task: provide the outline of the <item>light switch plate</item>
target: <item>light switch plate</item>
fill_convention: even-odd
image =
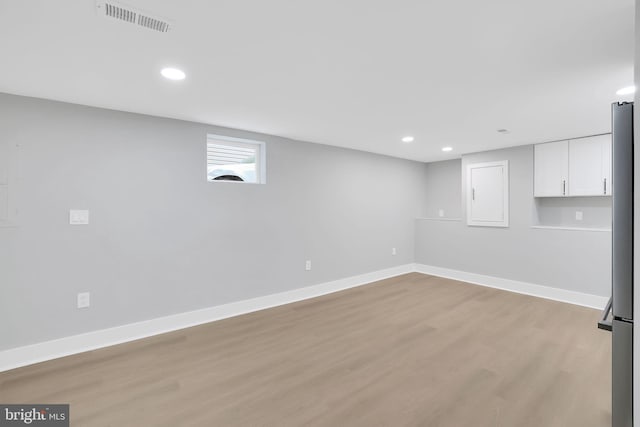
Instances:
[[[88,292],[84,292],[82,293],[78,293],[77,296],[77,308],[88,308],[90,305],[90,293]]]
[[[444,211],[443,209],[439,209],[438,213],[439,217],[444,217]]]
[[[89,210],[69,210],[69,224],[74,225],[84,225],[89,224]]]
[[[575,218],[575,219],[579,221],[583,220],[583,212],[581,211],[576,211]]]

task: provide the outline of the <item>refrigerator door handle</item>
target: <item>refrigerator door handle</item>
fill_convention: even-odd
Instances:
[[[603,330],[612,331],[612,322],[611,320],[607,320],[611,312],[612,306],[612,298],[611,296],[605,308],[602,313],[602,317],[600,321],[598,323],[598,328]]]

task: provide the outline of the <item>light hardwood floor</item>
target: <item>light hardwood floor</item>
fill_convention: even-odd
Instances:
[[[133,342],[0,373],[0,403],[71,403],[71,426],[382,426],[513,427],[601,427],[610,425],[610,334],[596,329],[597,310],[481,287],[451,280],[413,273],[333,294]]]

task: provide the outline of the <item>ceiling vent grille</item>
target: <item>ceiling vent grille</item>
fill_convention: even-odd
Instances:
[[[162,32],[167,32],[169,29],[169,23],[161,20],[157,19],[144,15],[139,14],[137,23],[141,26],[157,31]]]
[[[168,32],[172,28],[172,24],[168,20],[148,14],[134,8],[112,1],[98,0],[96,6],[99,14],[105,18],[114,19],[127,23],[132,24],[152,30],[164,33]]]

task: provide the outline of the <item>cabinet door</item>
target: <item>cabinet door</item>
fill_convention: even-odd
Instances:
[[[602,163],[602,142],[596,138],[582,138],[569,141],[569,195],[574,196],[582,196],[603,195]]]
[[[569,144],[569,196],[601,196],[610,193],[610,188],[611,180],[610,175],[611,169],[610,165],[611,159],[610,148],[611,140],[609,135],[589,137],[571,140]]]
[[[566,196],[568,188],[569,162],[569,146],[568,141],[559,141],[550,143],[538,144],[534,146],[534,197],[559,197]]]
[[[469,165],[467,171],[467,220],[468,225],[499,227],[508,227],[508,165],[506,161],[500,162],[494,162]]]

